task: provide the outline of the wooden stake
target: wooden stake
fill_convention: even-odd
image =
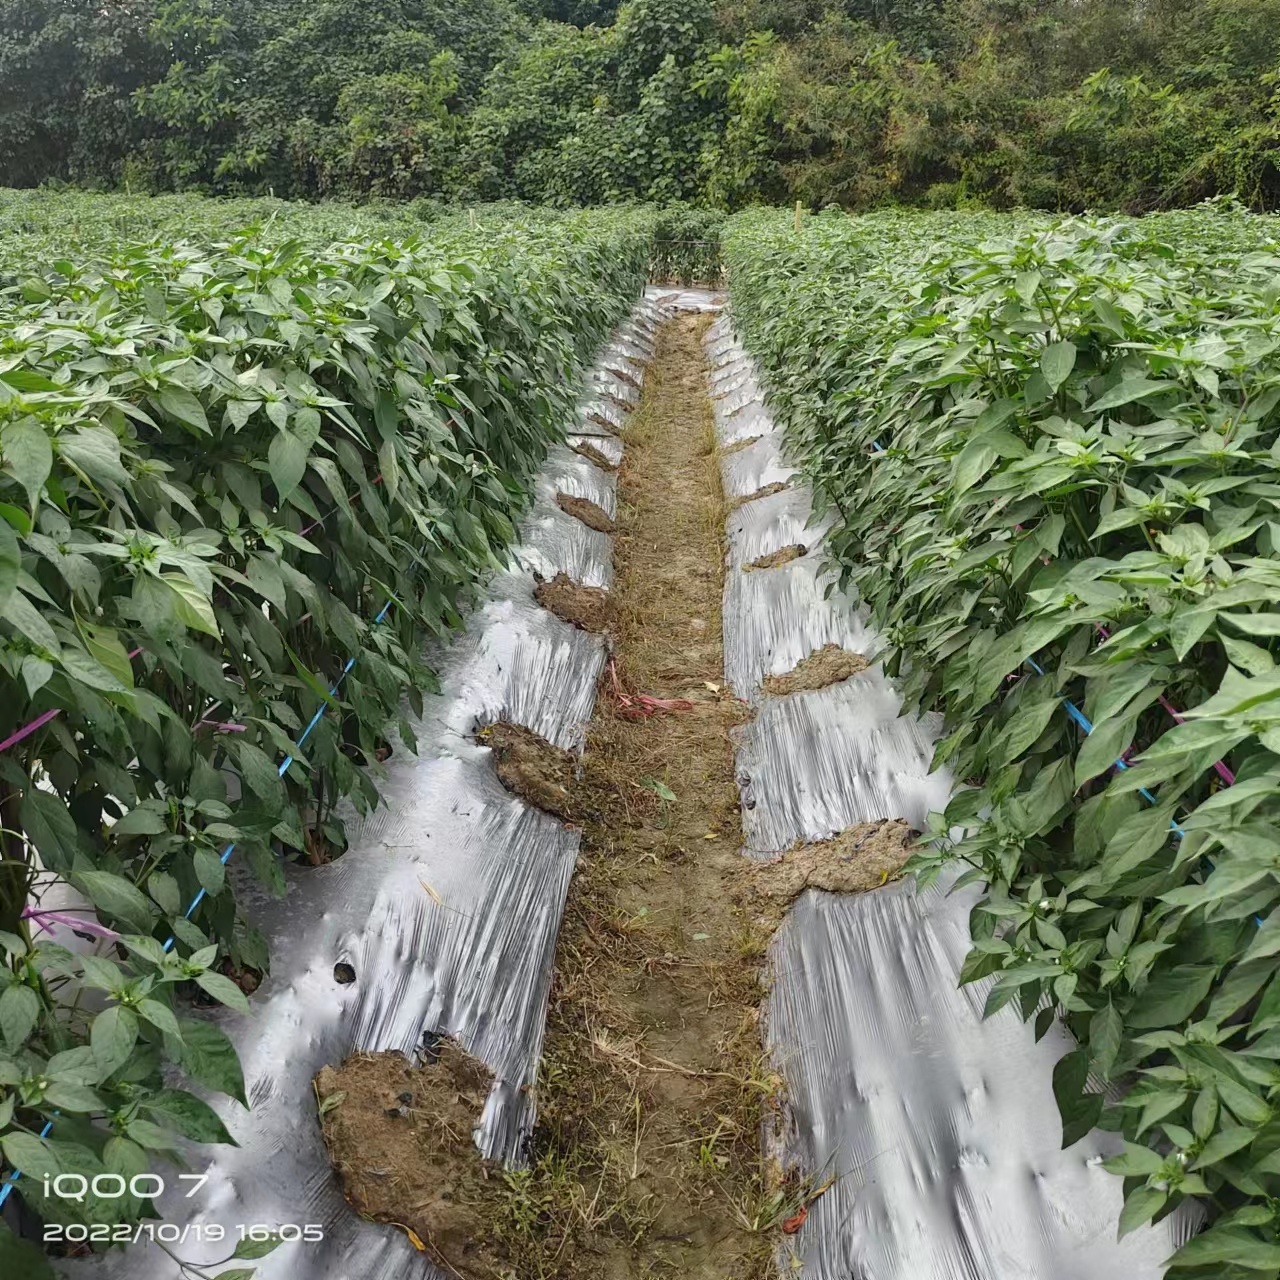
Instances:
[[[795,231],[798,235],[801,230],[803,209],[801,200],[797,200],[795,207]]]

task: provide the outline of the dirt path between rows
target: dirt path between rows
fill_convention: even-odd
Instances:
[[[758,974],[768,934],[744,902],[732,730],[746,711],[724,688],[721,616],[724,507],[701,340],[708,318],[684,314],[663,326],[640,406],[625,431],[626,451],[619,477],[612,627],[616,673],[606,672],[584,753],[585,836],[558,946],[531,1171],[517,1177],[540,1212],[518,1244],[515,1272],[522,1280],[755,1280],[769,1274],[770,1232],[787,1209],[763,1183],[759,1123],[777,1085],[760,1066]],[[691,703],[688,708],[640,715],[623,700],[634,692]]]

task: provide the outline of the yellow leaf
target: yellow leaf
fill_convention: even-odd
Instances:
[[[415,1231],[404,1224],[400,1223],[392,1223],[396,1226],[403,1230],[417,1251],[425,1252],[427,1247],[420,1237]]]

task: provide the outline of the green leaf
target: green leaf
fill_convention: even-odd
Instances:
[[[1116,408],[1159,394],[1181,390],[1176,382],[1150,380],[1140,377],[1124,379],[1087,408],[1090,413],[1097,413]]]
[[[63,1164],[47,1141],[32,1134],[20,1131],[12,1131],[0,1137],[0,1147],[12,1167],[21,1171],[28,1179],[39,1180],[46,1176],[55,1176],[64,1171]]]
[[[1218,615],[1219,619],[1228,622],[1249,634],[1264,636],[1280,636],[1280,612],[1267,612],[1245,613],[1223,612]]]
[[[1189,1166],[1193,1171],[1212,1165],[1251,1144],[1258,1136],[1257,1130],[1242,1126],[1224,1128],[1211,1137],[1193,1163]]]
[[[64,1112],[81,1114],[102,1110],[105,1105],[101,1097],[91,1089],[81,1084],[55,1081],[49,1085],[45,1092],[45,1102]]]
[[[196,983],[210,995],[223,1004],[243,1013],[249,1013],[248,1001],[238,986],[222,974],[211,970],[206,970],[195,976]]]
[[[10,525],[6,522],[0,522],[0,609],[14,592],[18,581],[21,564],[21,553],[17,537]]]
[[[1119,1221],[1118,1237],[1122,1239],[1131,1232],[1146,1224],[1164,1205],[1168,1199],[1168,1192],[1149,1187],[1141,1186],[1134,1189],[1127,1197]]]
[[[129,1137],[143,1148],[160,1151],[177,1151],[180,1145],[170,1131],[150,1121],[143,1119],[134,1119],[127,1124],[126,1131]]]
[[[23,1045],[38,1022],[43,1009],[43,1004],[36,992],[29,987],[17,983],[6,988],[0,996],[0,1032],[8,1049],[14,1053]]]
[[[200,401],[190,390],[181,386],[169,386],[160,391],[157,397],[158,406],[168,415],[198,434],[205,435],[211,434],[205,411]]]
[[[182,907],[180,892],[175,878],[167,872],[153,871],[147,880],[147,891],[166,916],[172,917],[180,914]]]
[[[179,1019],[183,1040],[177,1057],[185,1072],[200,1084],[233,1097],[247,1106],[242,1071],[234,1046],[222,1031],[211,1023],[192,1019]]]
[[[210,599],[191,582],[185,575],[173,573],[162,574],[160,579],[170,587],[175,598],[174,609],[175,615],[182,625],[220,639],[221,635]]]
[[[0,433],[0,448],[3,452],[4,467],[25,490],[32,510],[37,505],[53,466],[53,451],[48,434],[33,418],[26,418],[7,424]]]
[[[255,1259],[267,1256],[282,1242],[278,1236],[273,1236],[265,1241],[257,1241],[249,1239],[242,1240],[233,1253],[233,1257],[244,1260]]]
[[[243,779],[250,791],[260,799],[272,805],[277,813],[284,803],[283,784],[276,765],[257,747],[252,743],[241,741],[236,744],[236,754]]]
[[[1121,1046],[1123,1031],[1123,1020],[1113,1004],[1107,1003],[1090,1020],[1089,1044],[1091,1056],[1104,1077],[1109,1078]]]
[[[1219,1225],[1193,1238],[1170,1259],[1169,1265],[1174,1268],[1229,1264],[1251,1270],[1274,1272],[1280,1265],[1280,1245],[1266,1242],[1247,1231]]]
[[[19,1238],[4,1222],[0,1222],[0,1274],[18,1280],[56,1280],[54,1272],[48,1259],[40,1248],[30,1241]]]
[[[121,463],[120,442],[113,432],[103,427],[92,427],[59,434],[56,438],[57,453],[68,463],[93,481],[110,485],[117,485],[126,490],[132,486],[131,476]]]
[[[977,484],[999,457],[999,453],[994,444],[983,435],[974,435],[965,445],[956,458],[952,478],[952,485],[956,494],[962,494]]]
[[[52,628],[46,620],[34,607],[21,590],[13,590],[0,607],[0,618],[8,622],[38,648],[56,656],[61,651],[57,638]]]
[[[1219,638],[1230,662],[1253,675],[1263,675],[1274,668],[1275,660],[1267,649],[1223,633]]]
[[[181,1035],[179,1026],[172,1009],[158,1000],[150,999],[141,999],[136,1006],[138,1015],[160,1030],[180,1041]]]
[[[115,837],[128,837],[157,835],[165,833],[169,830],[166,816],[154,802],[144,802],[125,813],[110,829]]]
[[[1040,370],[1052,393],[1056,393],[1073,370],[1077,356],[1077,349],[1074,343],[1067,341],[1061,341],[1045,348],[1041,355],[1039,363]]]
[[[1128,1017],[1130,1027],[1140,1029],[1178,1026],[1190,1016],[1207,995],[1217,973],[1217,967],[1209,965],[1180,965],[1154,977],[1143,991]]]
[[[1113,766],[1132,742],[1136,722],[1142,708],[1127,713],[1113,716],[1094,726],[1093,730],[1085,739],[1076,755],[1074,775],[1077,788]]]
[[[121,1005],[113,1005],[97,1015],[93,1020],[90,1030],[90,1042],[99,1071],[99,1080],[104,1080],[125,1064],[131,1056],[138,1037],[138,1022],[133,1010]]]
[[[143,1101],[143,1107],[163,1123],[195,1142],[238,1145],[214,1110],[202,1100],[183,1090],[165,1089]]]
[[[99,666],[107,670],[121,687],[132,688],[134,684],[133,669],[125,647],[121,642],[116,631],[109,627],[84,625],[80,628],[88,653]]]
[[[286,499],[298,485],[305,474],[309,452],[308,446],[287,430],[280,430],[269,445],[268,458],[269,470],[280,501]]]
[[[1086,1092],[1089,1066],[1087,1053],[1083,1050],[1076,1050],[1060,1059],[1055,1066],[1053,1074],[1053,1087],[1063,1125],[1062,1146],[1064,1150],[1085,1136],[1095,1127],[1101,1114],[1103,1101],[1103,1096]]]
[[[1160,1154],[1145,1145],[1126,1142],[1122,1154],[1105,1161],[1103,1167],[1113,1174],[1124,1176],[1139,1176],[1146,1177],[1159,1171],[1164,1162]]]
[[[78,830],[75,821],[65,803],[58,794],[33,786],[24,794],[19,810],[19,816],[22,827],[40,854],[42,860],[49,869],[61,873],[69,871],[75,859],[79,843]]]
[[[192,856],[193,863],[197,878],[207,893],[215,896],[223,891],[225,880],[225,867],[219,855],[209,848],[201,846],[196,848]]]
[[[124,692],[126,687],[111,671],[101,665],[86,653],[78,648],[68,647],[62,651],[61,662],[66,673],[75,680],[89,688],[107,692]]]
[[[154,920],[154,910],[148,900],[134,884],[120,876],[106,871],[92,869],[70,873],[70,878],[73,884],[107,915],[132,926],[135,932],[148,933]]]

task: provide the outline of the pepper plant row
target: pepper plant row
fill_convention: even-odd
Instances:
[[[328,244],[306,235],[207,229],[194,239],[102,243],[67,261],[60,246],[32,256],[0,297],[0,743],[0,868],[0,1183],[20,1168],[16,1191],[45,1221],[115,1222],[147,1211],[139,1200],[47,1199],[45,1174],[139,1173],[184,1139],[229,1141],[215,1113],[192,1092],[172,1086],[174,1067],[201,1087],[245,1099],[240,1067],[227,1037],[192,1012],[192,996],[247,1007],[233,976],[269,966],[262,936],[240,916],[225,862],[230,847],[272,891],[283,891],[282,859],[320,860],[343,846],[339,800],[365,811],[378,802],[378,758],[389,734],[414,746],[402,702],[415,709],[433,682],[419,645],[452,629],[482,574],[501,560],[547,447],[568,427],[585,366],[645,283],[652,217],[619,211],[442,230],[430,239]],[[42,912],[62,906],[99,944],[73,951],[50,942]]]
[[[909,706],[943,712],[947,729],[935,755],[962,782],[945,814],[935,815],[914,869],[926,884],[949,866],[984,886],[961,981],[989,981],[988,1013],[1012,1003],[1042,1036],[1057,1015],[1079,1043],[1054,1074],[1067,1145],[1098,1123],[1124,1134],[1124,1152],[1107,1166],[1125,1179],[1122,1234],[1193,1199],[1207,1209],[1212,1224],[1172,1258],[1174,1272],[1240,1280],[1280,1276],[1280,923],[1280,644],[1280,245],[1274,220],[1214,206],[1139,220],[905,213],[812,219],[798,235],[789,214],[750,212],[730,220],[725,247],[735,322],[760,365],[793,448],[835,521],[828,548],[847,583],[870,608]]]

